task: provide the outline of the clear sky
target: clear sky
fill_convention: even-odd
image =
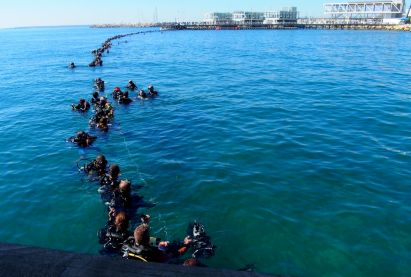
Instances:
[[[259,11],[274,10],[289,6],[297,6],[300,11],[301,16],[322,16],[322,4],[326,0],[173,0],[96,0],[2,0],[0,3],[0,28],[9,27],[36,26],[79,25],[109,23],[123,23],[152,22],[156,8],[159,21],[173,21],[177,20],[182,21],[201,20],[206,12],[244,10]]]
[[[157,9],[158,21],[195,21],[203,19],[205,13],[216,11],[227,11],[244,10],[259,11],[276,10],[283,7],[292,6],[298,7],[301,16],[323,16],[323,11],[322,4],[325,2],[335,2],[330,0],[173,0],[79,0],[1,0],[0,9],[0,28],[9,27],[36,26],[79,25],[111,23],[123,23],[152,22]]]

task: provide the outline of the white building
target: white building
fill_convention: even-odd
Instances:
[[[204,23],[210,25],[259,25],[266,24],[271,25],[276,24],[297,23],[298,12],[296,7],[292,7],[288,8],[284,8],[280,11],[262,12],[258,12],[238,11],[231,13],[225,13],[215,12],[206,14],[204,19]]]
[[[206,24],[213,25],[223,25],[232,24],[233,22],[233,14],[231,13],[223,13],[213,12],[215,13],[210,13],[206,14],[204,21]]]
[[[263,23],[272,25],[273,24],[293,23],[297,23],[298,14],[297,9],[296,7],[291,7],[289,8],[283,8],[282,10],[278,11],[265,12],[264,15],[265,19]]]
[[[232,18],[234,23],[240,25],[248,25],[263,24],[264,20],[264,13],[262,12],[251,12],[241,11],[237,11],[232,14]]]
[[[341,2],[328,3],[324,4],[324,13],[334,18],[346,18],[350,19],[354,18],[375,19],[380,19],[401,18],[405,11],[405,0],[389,0],[385,1],[377,0],[375,1],[363,1]]]

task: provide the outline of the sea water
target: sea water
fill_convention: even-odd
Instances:
[[[128,37],[114,42],[109,54],[104,55],[104,67],[90,68],[86,65],[93,59],[91,52],[110,36],[137,31],[133,29],[91,29],[87,27],[66,27],[62,28],[36,28],[0,30],[0,204],[0,241],[97,254],[100,248],[96,233],[106,222],[106,210],[97,191],[98,186],[78,171],[78,167],[99,154],[104,154],[110,162],[120,164],[122,177],[132,180],[136,192],[153,207],[140,208],[138,212],[152,215],[151,234],[166,240],[183,239],[189,221],[197,220],[203,223],[217,248],[215,256],[203,262],[212,267],[238,269],[253,263],[259,272],[300,276],[405,276],[411,273],[411,80],[410,33],[375,31],[329,31],[321,30],[173,31]],[[108,134],[90,130],[99,137],[93,147],[83,150],[65,141],[79,130],[89,131],[88,121],[92,112],[83,115],[71,111],[70,106],[81,98],[90,98],[93,91],[93,79],[99,77],[106,81],[106,96],[117,86],[124,87],[131,78],[141,89],[153,84],[161,96],[151,101],[135,101],[127,107],[116,105],[115,121]],[[66,66],[73,61],[78,66],[71,71]]]

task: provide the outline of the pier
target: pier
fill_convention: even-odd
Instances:
[[[359,21],[353,20],[347,21],[343,20],[305,19],[299,19],[296,23],[274,24],[248,24],[244,25],[234,24],[208,24],[201,22],[164,23],[150,24],[121,24],[117,25],[115,24],[93,25],[89,27],[94,28],[151,28],[155,27],[164,30],[280,30],[303,29],[343,30],[375,30],[398,31],[411,31],[411,24],[400,24],[396,25],[388,24],[384,24],[379,21]]]
[[[398,31],[411,31],[411,24],[394,25],[375,23],[361,24],[363,23],[354,23],[328,22],[326,23],[306,23],[284,24],[278,24],[268,25],[264,24],[254,25],[240,25],[230,24],[220,25],[198,24],[161,24],[160,27],[164,30],[279,30],[302,29],[312,29],[335,30],[375,30]]]

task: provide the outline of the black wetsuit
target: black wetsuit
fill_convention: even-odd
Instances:
[[[139,95],[140,98],[145,99],[147,98],[147,93],[143,91],[144,92],[140,92]]]
[[[114,225],[110,222],[109,221],[108,225],[100,230],[98,235],[99,237],[99,242],[100,244],[104,244],[104,251],[107,253],[113,253],[117,252],[120,253],[122,247],[124,242],[132,235],[128,230],[122,231],[118,231]]]
[[[113,91],[112,94],[114,100],[117,100],[122,98],[124,94],[122,91]]]
[[[73,106],[72,106],[74,110],[77,110],[83,112],[87,112],[90,108],[90,104],[87,102],[85,106],[84,105],[79,103],[80,104],[74,105],[73,103]]]
[[[135,90],[137,87],[134,82],[129,82],[128,86],[126,87],[132,90]]]
[[[107,172],[107,168],[106,170],[107,164],[107,162],[99,163],[95,160],[85,166],[84,171],[87,173],[94,172],[99,176],[104,176]]]
[[[149,97],[154,97],[158,96],[158,92],[156,91],[149,91],[148,95],[149,93]]]
[[[118,102],[120,104],[126,104],[126,105],[131,103],[132,101],[131,99],[127,97],[128,98],[122,97],[121,97]]]
[[[108,175],[104,175],[104,176],[100,178],[100,187],[99,191],[101,195],[101,197],[104,203],[111,203],[113,199],[113,195],[114,191],[118,189],[120,181],[117,179],[113,179]]]
[[[91,100],[91,103],[94,105],[98,105],[100,102],[100,100],[98,96],[97,97],[93,97]]]
[[[97,138],[86,133],[82,133],[78,135],[75,138],[71,139],[71,141],[81,147],[87,147],[91,145],[94,141]]]
[[[110,206],[111,206],[117,210],[126,210],[131,208],[132,204],[132,200],[131,191],[125,191],[118,189],[114,189],[112,195],[112,200],[111,198]]]

